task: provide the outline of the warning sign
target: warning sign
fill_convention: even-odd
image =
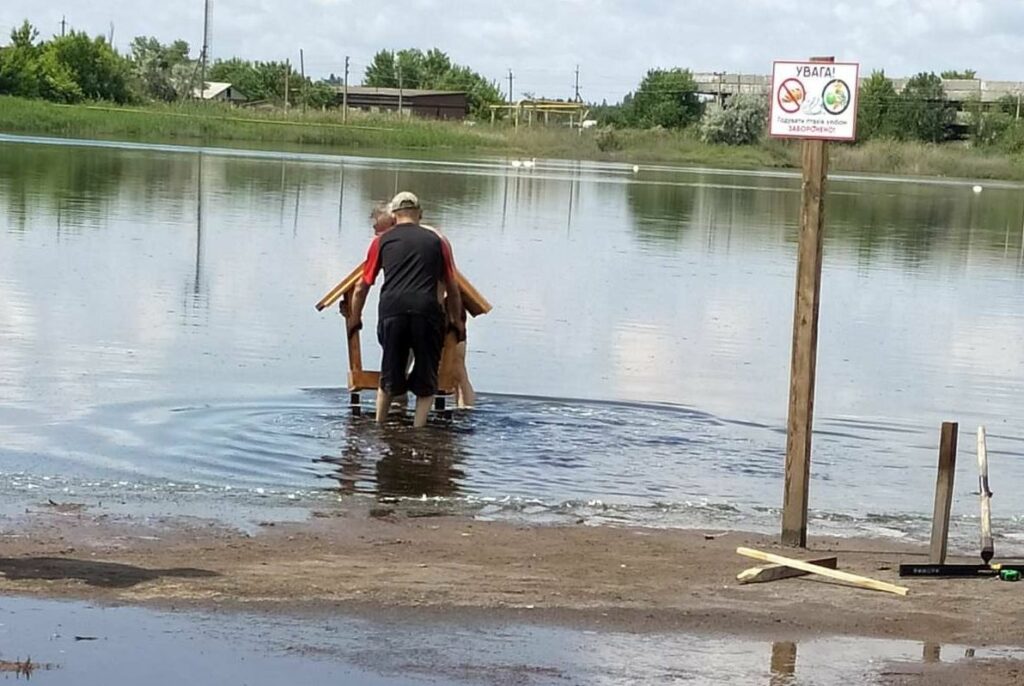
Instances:
[[[777,61],[773,65],[771,110],[769,134],[774,137],[832,140],[854,140],[856,136],[857,95],[859,72],[859,65],[854,63],[799,62]]]

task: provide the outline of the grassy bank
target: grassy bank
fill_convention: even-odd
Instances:
[[[667,163],[744,169],[797,167],[799,163],[799,147],[792,143],[769,140],[754,146],[707,145],[699,141],[692,131],[626,130],[609,134],[591,130],[580,134],[565,128],[547,127],[521,128],[406,119],[385,115],[354,114],[343,124],[339,112],[288,112],[235,109],[208,104],[154,105],[136,108],[101,105],[65,105],[0,96],[0,132],[165,143],[186,143],[309,146],[340,152],[411,150],[454,154],[620,161],[631,163]],[[1024,179],[1024,158],[976,150],[958,144],[932,145],[877,140],[858,146],[836,145],[831,152],[832,170],[841,171],[979,178]]]

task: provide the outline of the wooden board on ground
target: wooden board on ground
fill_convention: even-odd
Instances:
[[[775,564],[750,568],[741,572],[737,576],[737,580],[742,584],[769,582],[779,580],[807,575],[809,572],[782,565]],[[808,563],[832,569],[837,568],[837,558],[833,556],[808,560]]]
[[[836,570],[775,554],[742,547],[738,547],[736,552],[741,555],[762,561],[782,565],[817,575],[845,582],[861,588],[891,593],[904,596],[909,593],[909,589],[885,582],[842,571]]]

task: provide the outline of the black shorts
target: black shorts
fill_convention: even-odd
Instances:
[[[425,314],[411,313],[387,316],[379,320],[377,329],[378,339],[383,349],[380,379],[380,389],[390,395],[399,395],[410,391],[418,397],[427,397],[437,394],[438,372],[444,340],[444,315],[439,307],[437,313]],[[411,372],[407,373],[410,351],[415,359]]]

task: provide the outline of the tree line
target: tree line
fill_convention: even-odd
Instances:
[[[26,21],[11,32],[9,45],[0,48],[0,94],[70,103],[92,100],[119,103],[172,102],[190,98],[202,79],[200,60],[190,57],[190,45],[181,39],[165,44],[152,37],[137,36],[131,43],[129,54],[120,54],[103,36],[91,37],[84,32],[72,31],[66,35],[40,41],[38,30]],[[366,86],[466,91],[471,113],[482,116],[489,114],[488,105],[504,101],[498,86],[468,67],[454,63],[443,51],[410,49],[397,51],[379,50],[362,79]],[[324,107],[337,103],[336,87],[342,82],[333,75],[324,81],[314,81],[298,72],[290,62],[258,61],[231,58],[214,61],[206,71],[206,82],[229,82],[250,100]]]
[[[766,135],[768,95],[733,95],[723,106],[700,99],[692,73],[684,68],[649,70],[635,91],[626,95],[619,104],[595,106],[593,113],[600,123],[611,128],[643,128],[690,129],[707,142],[739,145],[756,143]],[[899,93],[884,71],[876,71],[860,85],[858,101],[858,140],[885,139],[939,143],[955,137],[958,118],[955,104],[949,101],[943,87],[943,79],[975,79],[975,70],[945,71],[940,75],[924,72],[911,77]],[[979,100],[964,103],[964,122],[971,142],[978,147],[998,147],[1010,152],[1024,152],[1024,123],[1020,122],[1021,104],[1014,96],[1005,96],[993,107],[983,107]],[[614,136],[606,133],[609,145],[614,146]]]
[[[165,44],[152,37],[135,37],[127,54],[118,53],[102,36],[92,37],[77,31],[40,41],[39,32],[27,20],[11,32],[9,45],[0,48],[0,93],[70,103],[92,100],[120,103],[171,102],[190,98],[201,80],[199,60],[191,57],[189,44],[181,39]],[[690,69],[649,69],[635,89],[616,104],[593,105],[592,115],[602,126],[597,143],[608,150],[617,146],[615,130],[625,128],[690,129],[707,142],[738,145],[758,143],[765,136],[768,96],[736,95],[722,105],[702,99]],[[975,71],[966,70],[916,74],[899,93],[882,71],[876,71],[860,86],[857,138],[912,140],[935,143],[950,139],[958,114],[943,92],[942,79],[975,79]],[[386,88],[453,90],[465,91],[472,116],[488,118],[490,106],[506,100],[497,84],[465,65],[457,64],[437,48],[425,52],[418,49],[379,50],[364,73],[363,85]],[[206,81],[230,83],[250,100],[324,107],[337,104],[338,77],[316,82],[298,73],[290,62],[229,59],[214,61],[207,70]],[[1020,105],[1016,98],[1005,98],[992,109],[974,101],[965,104],[967,131],[974,145],[1002,148],[1010,152],[1024,152],[1024,127],[1019,120]]]

